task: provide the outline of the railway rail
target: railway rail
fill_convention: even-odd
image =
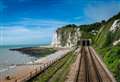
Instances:
[[[71,76],[66,78],[68,79],[64,82],[116,82],[116,81],[112,75],[108,70],[106,67],[97,55],[92,47],[88,46],[82,46],[81,47],[77,49],[75,53],[78,55],[78,56],[74,64],[74,69],[72,69],[72,74],[68,74]],[[44,69],[49,66],[56,61],[64,57],[66,55],[64,54],[60,55],[56,55],[58,56],[54,55],[56,56],[52,62],[50,58],[50,61],[47,61],[47,64],[42,62],[37,62],[31,63],[33,62],[26,64],[20,64],[14,66],[16,67],[26,67],[24,68],[28,67],[27,69],[27,71],[29,67],[30,71],[27,72],[29,73],[25,75],[23,79],[23,77],[22,74],[20,78],[18,77],[13,78],[12,80],[8,80],[2,79],[0,77],[0,82],[24,82],[28,80],[32,77],[33,77],[37,74],[39,73]],[[31,65],[35,66],[35,69],[31,67],[33,66]],[[13,66],[15,65],[6,65],[9,66]],[[41,66],[43,66],[43,69],[41,69]],[[84,44],[86,45],[86,43]],[[17,73],[16,75],[18,75]],[[50,57],[51,59],[51,56]]]
[[[78,68],[79,66],[78,70],[79,68],[77,75],[76,76],[76,80],[75,78],[74,82],[116,82],[114,78],[111,77],[110,72],[109,74],[107,70],[106,72],[106,68],[101,64],[101,60],[100,62],[97,57],[96,56],[96,55],[91,48],[92,47],[87,46],[83,46],[79,52],[80,54],[81,52],[81,56],[79,60],[79,64]]]

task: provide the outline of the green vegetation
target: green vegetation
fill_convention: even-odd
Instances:
[[[103,22],[98,22],[91,24],[84,25],[80,25],[78,26],[74,24],[70,24],[62,27],[63,28],[58,28],[57,32],[56,30],[58,36],[60,37],[60,42],[61,46],[66,46],[66,44],[75,44],[78,40],[79,42],[80,38],[92,38],[90,39],[94,40],[95,36],[96,35],[98,31],[105,22],[106,21],[101,21]],[[68,37],[70,39],[68,42]],[[77,36],[77,41],[76,39]]]
[[[52,82],[64,82],[65,78],[65,77],[67,74],[69,70],[70,66],[70,65],[75,59],[75,54],[74,56],[73,52],[69,52],[65,57],[61,59],[56,62],[43,72],[36,77],[30,80],[29,82],[49,82],[47,81]]]
[[[64,82],[66,78],[66,76],[70,68],[71,63],[73,63],[75,61],[75,55],[72,54],[71,57],[69,57],[69,59],[66,61],[66,63],[63,65],[63,67],[57,71],[56,73],[54,74],[54,76],[49,80],[49,82]],[[62,76],[61,76],[62,75]],[[61,77],[60,76],[61,76]]]
[[[112,31],[110,29],[113,24],[115,20],[120,19],[120,12],[118,15],[111,17],[108,21],[104,21],[86,25],[80,25],[78,26],[74,24],[67,25],[60,28],[56,31],[58,36],[59,36],[60,40],[60,45],[64,47],[65,46],[68,44],[74,44],[78,42],[81,38],[92,39],[93,46],[103,59],[103,60],[109,69],[113,74],[116,77],[117,81],[118,82],[120,82],[120,43],[116,44],[118,45],[113,45],[114,42],[120,39],[120,28],[119,24],[115,29],[116,30]],[[70,52],[63,58],[59,60],[52,65],[46,70],[44,71],[36,77],[30,80],[29,82],[64,82],[64,81],[69,70],[69,68],[71,64],[75,59],[75,54],[74,56],[73,52]],[[55,50],[53,49],[44,49],[46,50],[45,53],[51,52]],[[44,50],[41,50],[41,53],[44,54]],[[120,21],[117,22],[120,23]],[[78,36],[81,35],[83,36]]]
[[[117,81],[118,82],[120,82],[120,46],[115,46],[113,47],[108,47],[100,49],[98,48],[96,49],[101,56],[102,56],[103,60],[110,70],[114,75],[116,77]]]
[[[112,71],[117,80],[117,82],[120,82],[120,43],[116,44],[118,45],[113,45],[114,42],[120,39],[120,25],[116,26],[114,31],[110,31],[110,29],[114,22],[118,19],[120,19],[120,13],[118,13],[118,14],[110,18],[109,20],[105,21],[103,19],[103,21],[91,24],[84,25],[80,25],[78,26],[73,24],[71,25],[62,26],[64,27],[58,29],[57,31],[58,35],[61,35],[60,39],[61,37],[62,46],[65,46],[67,43],[69,35],[69,33],[71,38],[70,40],[72,44],[75,44],[74,40],[76,39],[73,37],[76,37],[75,33],[76,33],[80,32],[82,36],[78,37],[77,36],[77,40],[78,42],[81,38],[92,39],[92,41],[94,48],[96,48],[97,51],[103,59],[103,60],[111,71],[111,73]],[[80,30],[78,31],[75,30],[77,29],[80,28]],[[119,25],[120,21],[117,22]]]
[[[116,45],[113,45],[114,42],[120,39],[120,27],[117,27],[117,28],[114,32],[109,30],[111,27],[113,23],[116,19],[120,19],[120,12],[118,15],[114,16],[107,21],[105,25],[103,25],[103,26],[99,31],[95,39],[95,41],[94,46],[100,55],[102,56],[103,60],[114,75],[116,77],[117,81],[118,82],[120,82],[120,43]]]

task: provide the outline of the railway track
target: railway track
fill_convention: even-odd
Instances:
[[[102,62],[96,54],[93,48],[89,46],[83,46],[79,48],[78,49],[75,54],[78,54],[78,56],[75,62],[74,65],[75,66],[74,69],[72,70],[73,72],[71,72],[72,74],[69,74],[70,75],[70,79],[69,79],[69,76],[68,79],[65,82],[116,82],[115,79],[112,76],[110,72],[108,72],[107,68],[103,65],[103,63],[101,63]],[[35,63],[35,64],[32,63],[29,63],[29,64],[25,64],[29,66],[31,66],[31,65],[41,65],[42,64],[42,65],[45,65],[46,68],[46,65],[44,63]],[[0,82],[14,82],[13,80],[15,80],[14,78],[13,80],[10,81],[0,81]],[[15,66],[23,66],[24,64],[19,64]],[[57,60],[61,58],[63,58],[64,55],[59,58]],[[30,74],[29,77],[31,77],[31,71],[30,71]],[[49,82],[51,78],[52,78],[53,76],[50,77]],[[32,71],[35,71],[33,68]],[[62,66],[59,68],[60,69]],[[16,80],[15,82],[17,82]],[[19,81],[19,79],[18,80]],[[9,66],[9,65],[8,66]],[[37,74],[37,73],[36,73]],[[27,77],[28,78],[28,77]],[[26,80],[25,80],[26,81]]]
[[[79,68],[77,75],[76,74],[76,78],[75,82],[114,82],[116,81],[112,79],[114,78],[111,78],[109,73],[105,70],[105,68],[101,63],[96,56],[96,55],[90,47],[86,46],[82,47],[80,52],[81,54],[81,56],[79,60],[79,66],[78,70]]]

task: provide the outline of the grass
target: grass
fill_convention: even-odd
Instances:
[[[114,75],[117,81],[118,82],[120,82],[120,47],[119,46],[115,46],[113,47],[108,47],[100,49],[98,49],[100,48],[96,49],[99,54],[102,55],[104,63],[106,64],[109,69]]]
[[[72,52],[69,52],[65,57],[59,60],[52,65],[46,70],[34,78],[28,81],[29,82],[46,82],[50,81],[51,82],[58,82],[58,78],[60,81],[61,82],[63,82],[65,78],[65,76],[67,73],[69,69],[68,69],[70,65],[74,59],[74,56]]]
[[[50,82],[64,82],[66,78],[67,73],[68,74],[70,68],[71,62],[72,64],[75,60],[75,55],[72,55],[71,53],[71,55],[67,61],[61,68],[61,69],[58,70],[49,81]]]

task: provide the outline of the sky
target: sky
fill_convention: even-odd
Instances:
[[[108,19],[119,12],[120,12],[120,0],[0,0],[0,45],[10,45],[29,44],[43,44],[50,43],[52,40],[53,35],[56,29],[65,25],[70,24],[78,24],[76,25],[87,24],[97,22],[98,22],[105,19],[106,20]]]

